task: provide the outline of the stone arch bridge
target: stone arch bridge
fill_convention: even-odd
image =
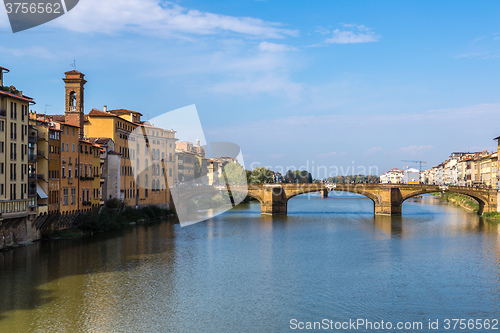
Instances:
[[[258,200],[261,204],[261,213],[273,215],[287,213],[287,206],[288,200],[297,195],[314,192],[319,192],[322,197],[327,197],[329,192],[334,191],[340,191],[354,193],[366,196],[372,200],[374,204],[374,213],[378,215],[401,215],[402,208],[402,203],[409,198],[422,194],[438,192],[449,192],[462,194],[470,197],[476,200],[479,205],[479,209],[478,213],[480,216],[484,212],[497,212],[498,189],[485,189],[455,186],[448,186],[417,184],[345,184],[337,183],[335,184],[265,184],[261,185],[253,184],[248,184],[248,195]]]

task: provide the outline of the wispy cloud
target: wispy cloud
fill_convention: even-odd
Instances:
[[[282,52],[296,50],[296,48],[288,45],[266,42],[261,42],[258,47],[260,51],[269,52]]]
[[[332,151],[334,152],[325,153],[317,155],[320,157],[324,157],[339,156],[346,155],[346,152],[340,152]]]
[[[344,24],[342,29],[334,29],[332,37],[325,40],[325,43],[332,44],[349,44],[360,43],[379,42],[380,36],[374,33],[371,29],[364,26],[365,25],[348,24]]]
[[[16,57],[29,57],[49,59],[55,59],[61,54],[57,54],[51,51],[46,48],[37,46],[33,46],[24,48],[8,48],[0,45],[0,55],[4,54],[4,55]]]
[[[372,155],[377,154],[383,151],[383,148],[381,147],[372,147],[368,149],[368,150],[364,152],[364,154],[369,156]]]
[[[74,9],[51,23],[71,31],[90,33],[105,33],[110,34],[115,33],[134,32],[148,34],[172,36],[186,34],[209,35],[223,32],[265,38],[283,38],[287,36],[295,36],[299,33],[295,30],[285,28],[279,23],[265,21],[261,19],[249,17],[239,17],[224,15],[185,8],[170,2],[155,0],[116,0],[112,1],[90,0],[81,1]]]
[[[408,146],[402,147],[393,152],[394,153],[400,155],[402,155],[401,154],[410,156],[417,155],[421,154],[430,150],[433,149],[433,145],[412,145]]]

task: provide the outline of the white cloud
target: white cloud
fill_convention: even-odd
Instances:
[[[369,148],[367,151],[366,150],[364,154],[367,155],[372,155],[380,153],[384,150],[383,149],[382,147],[373,147]]]
[[[319,157],[326,157],[337,156],[346,155],[346,152],[338,152],[334,151],[332,152],[319,154]]]
[[[8,56],[17,57],[31,57],[49,59],[56,59],[61,54],[57,54],[43,47],[35,46],[28,47],[24,48],[8,48],[0,45],[0,55],[3,54]]]
[[[236,17],[189,9],[167,2],[163,2],[156,0],[115,0],[111,1],[91,0],[80,1],[76,7],[65,15],[56,20],[51,24],[73,31],[81,32],[108,33],[128,32],[132,31],[147,34],[172,36],[186,34],[193,34],[208,35],[223,32],[233,33],[256,37],[269,38],[280,38],[297,35],[297,31],[283,28],[281,24],[250,17]]]
[[[283,44],[279,44],[267,42],[261,42],[258,47],[260,51],[271,52],[282,52],[295,50],[297,49],[293,47],[288,45]]]
[[[229,93],[229,94],[246,96],[264,93],[265,94],[276,95],[280,96],[285,95],[290,99],[296,99],[302,90],[302,84],[290,81],[287,77],[272,74],[267,76],[252,76],[236,80],[232,80],[213,85],[210,89],[211,91],[221,93]]]
[[[332,37],[325,40],[326,43],[333,44],[346,44],[361,43],[376,42],[380,40],[380,36],[375,34],[371,29],[366,27],[363,25],[348,24],[344,24],[342,29],[334,29]]]
[[[434,147],[431,145],[412,145],[410,146],[406,146],[398,149],[393,153],[399,154],[414,155],[418,155],[428,151],[432,149]]]
[[[476,151],[495,148],[496,142],[491,139],[500,134],[497,124],[500,120],[500,104],[480,104],[460,108],[432,110],[408,114],[403,113],[393,114],[351,114],[309,115],[285,117],[273,119],[264,118],[246,121],[211,129],[212,141],[224,139],[239,143],[244,151],[253,155],[252,160],[264,163],[274,162],[267,159],[279,147],[287,157],[282,159],[283,163],[298,163],[302,160],[315,161],[316,165],[329,162],[333,155],[338,165],[350,165],[354,160],[361,165],[376,165],[381,170],[389,169],[396,166],[403,167],[402,159],[415,160],[420,159],[432,164],[445,160],[452,151]]]

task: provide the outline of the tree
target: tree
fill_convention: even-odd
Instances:
[[[200,162],[198,158],[194,157],[194,178],[197,179],[201,176],[201,167]]]
[[[252,172],[250,176],[250,183],[255,184],[273,183],[274,181],[273,173],[270,169],[263,167],[256,167]]]
[[[223,170],[223,176],[224,176],[223,180],[228,182],[230,186],[231,185],[233,184],[240,185],[246,185],[247,183],[246,170],[238,163],[228,163],[224,165]]]

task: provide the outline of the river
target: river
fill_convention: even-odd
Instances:
[[[361,196],[332,193],[330,198],[302,196],[289,200],[288,217],[261,217],[259,203],[245,204],[211,220],[182,228],[169,222],[134,226],[120,232],[81,239],[38,242],[31,246],[0,253],[0,332],[289,332],[306,324],[326,319],[340,323],[361,319],[372,322],[422,322],[422,329],[390,330],[384,331],[429,332],[429,321],[439,324],[439,332],[445,331],[446,319],[494,320],[500,316],[500,241],[498,225],[484,222],[482,218],[430,195],[404,202],[402,217],[373,216],[373,201]],[[451,323],[450,332],[463,331]],[[363,326],[356,331],[378,331]],[[476,328],[470,332],[484,331]]]

